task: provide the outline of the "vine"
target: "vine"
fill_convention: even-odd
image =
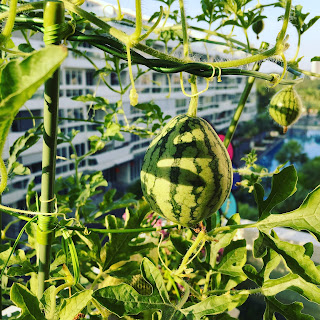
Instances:
[[[82,317],[108,319],[109,315],[123,318],[133,315],[140,319],[230,319],[229,311],[245,303],[249,296],[263,295],[266,303],[265,319],[274,318],[278,312],[288,319],[309,319],[313,316],[301,313],[302,305],[298,302],[288,305],[276,299],[277,294],[289,289],[320,305],[320,272],[313,260],[313,247],[309,242],[301,246],[280,240],[273,228],[282,227],[306,231],[320,239],[319,220],[320,186],[315,187],[297,209],[280,214],[273,211],[297,190],[298,174],[293,166],[279,166],[275,171],[259,170],[253,152],[245,158],[246,166],[234,170],[243,178],[237,185],[254,194],[259,220],[242,224],[238,212],[227,219],[215,211],[196,227],[188,228],[171,223],[152,211],[144,198],[133,188],[134,193],[117,194],[100,170],[84,171],[80,164],[85,160],[94,168],[93,156],[101,157],[115,141],[125,142],[126,134],[139,136],[134,141],[155,136],[164,128],[169,117],[155,102],[138,102],[138,79],[151,71],[161,73],[170,86],[166,89],[172,97],[178,87],[173,86],[170,74],[179,74],[182,93],[190,99],[187,113],[188,117],[200,117],[199,97],[209,96],[210,83],[216,76],[218,89],[226,76],[243,76],[247,79],[223,143],[227,148],[233,138],[256,78],[268,81],[270,86],[295,85],[303,81],[303,75],[319,75],[299,68],[301,36],[320,18],[315,16],[307,23],[301,6],[292,7],[291,0],[277,1],[271,4],[260,3],[248,10],[246,1],[201,1],[202,13],[195,17],[186,16],[184,0],[179,0],[179,11],[172,11],[173,0],[163,0],[165,11],[161,5],[147,23],[142,20],[141,0],[135,0],[136,21],[127,20],[118,0],[114,18],[100,17],[79,7],[84,1],[50,1],[21,4],[14,0],[0,5],[0,22],[6,22],[0,37],[1,52],[0,105],[1,153],[13,120],[33,119],[33,126],[11,146],[6,163],[0,156],[0,195],[11,191],[14,175],[28,175],[31,171],[19,161],[22,154],[43,138],[42,180],[40,198],[35,183],[30,182],[26,191],[26,210],[0,204],[0,211],[17,219],[8,223],[1,233],[0,263],[4,306],[15,305],[21,310],[20,315],[13,315],[8,319],[33,318],[41,320],[76,319]],[[98,80],[91,92],[71,99],[90,105],[85,119],[58,116],[59,86],[59,67],[67,55],[67,48],[74,54],[86,59]],[[272,48],[262,41],[259,49],[254,48],[248,30],[256,22],[268,19],[261,14],[264,8],[273,6],[283,8],[282,25]],[[43,83],[45,87],[44,116],[15,117],[21,108],[34,94]],[[72,121],[94,127],[95,133],[89,138],[85,151],[78,152],[76,143],[79,130],[59,131],[59,121]],[[224,61],[210,61],[209,44],[223,46],[231,52],[242,52],[241,58]],[[245,235],[248,229],[259,231],[252,250],[254,263],[258,258],[262,266],[258,269],[247,260],[247,241],[238,235]],[[289,45],[287,29],[290,22],[297,30],[298,42],[294,57],[287,62],[286,51]],[[101,69],[94,59],[76,45],[85,41],[103,53],[105,64]],[[63,161],[75,170],[73,176],[56,178],[56,160]],[[259,68],[264,61],[274,59],[282,69],[281,74],[259,72]],[[190,56],[195,42],[205,43],[207,55],[195,62]],[[34,51],[32,35],[38,32],[44,35],[45,48]],[[286,275],[270,279],[270,273],[276,269],[281,261],[286,265]],[[23,44],[16,47],[9,46],[13,31],[22,33]],[[10,237],[11,226],[19,221],[25,222],[17,238]],[[118,101],[112,104],[99,89],[102,84],[117,97]],[[66,144],[70,154],[57,156],[58,143]],[[110,74],[119,77],[117,89],[107,81]],[[239,288],[248,279],[255,283],[257,288]],[[239,27],[244,31],[244,43],[235,36]],[[128,69],[129,83],[121,80],[122,71]],[[172,170],[171,158],[159,169]],[[263,188],[261,180],[272,180],[270,188]],[[134,29],[130,35],[122,30],[123,24]],[[154,48],[153,43],[161,43],[165,52]],[[188,74],[188,86],[185,90],[183,72]],[[193,174],[191,168],[184,168],[187,176]],[[20,239],[25,231],[29,240]],[[125,114],[128,106],[134,115]],[[209,27],[198,26],[200,20]],[[43,121],[36,129],[36,120]],[[247,64],[254,64],[248,71]],[[132,72],[136,64],[137,73]],[[130,103],[126,101],[128,91]],[[167,180],[173,179],[168,173]]]

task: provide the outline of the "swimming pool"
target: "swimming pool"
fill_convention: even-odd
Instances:
[[[320,130],[315,130],[297,129],[293,128],[288,131],[284,139],[282,139],[276,143],[269,149],[259,158],[257,163],[261,165],[271,171],[275,170],[279,164],[279,163],[275,158],[276,153],[280,150],[284,143],[288,142],[290,140],[296,140],[301,144],[303,148],[303,152],[307,154],[308,158],[311,159],[320,156]]]

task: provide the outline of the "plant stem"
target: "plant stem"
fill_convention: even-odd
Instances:
[[[285,14],[284,16],[282,28],[279,33],[276,40],[277,40],[276,47],[277,47],[282,44],[283,41],[286,33],[287,28],[289,21],[290,14],[291,8],[291,0],[287,0],[286,3]]]
[[[221,227],[216,228],[210,232],[209,231],[208,236],[212,236],[218,234],[218,233],[227,231],[240,229],[251,228],[255,228],[257,225],[257,223],[253,223],[251,224],[233,225],[229,225]]]
[[[182,27],[183,39],[183,45],[184,57],[187,58],[189,54],[188,36],[187,31],[187,26],[186,19],[185,15],[184,4],[183,0],[179,0],[179,4],[180,10]]]
[[[180,275],[184,270],[187,266],[189,260],[191,256],[197,248],[200,243],[204,241],[206,237],[206,233],[204,231],[200,231],[197,237],[194,241],[190,248],[189,248],[182,261],[181,264],[175,273],[175,275]]]
[[[44,123],[43,142],[42,165],[41,200],[41,206],[40,211],[47,213],[55,213],[55,194],[54,190],[55,182],[56,153],[57,139],[58,110],[59,88],[59,70],[56,70],[52,77],[45,82],[44,99]],[[46,287],[45,281],[49,278],[49,274],[51,257],[51,244],[54,233],[54,217],[46,215],[39,215],[38,223],[37,240],[39,244],[38,254],[39,258],[38,289],[38,297],[41,298]],[[45,3],[44,12],[44,27],[46,28],[64,22],[64,6],[62,2],[56,1],[49,1]]]
[[[249,95],[253,86],[255,79],[254,77],[248,77],[247,80],[245,87],[242,93],[235,112],[230,125],[226,134],[225,138],[223,142],[226,149],[229,145],[232,139],[240,119],[241,115],[243,111]],[[253,67],[252,71],[258,71],[261,65],[261,62],[256,62]],[[261,49],[265,50],[267,46],[267,45],[264,41],[261,45]]]
[[[191,86],[191,92],[192,94],[189,105],[187,115],[192,117],[196,117],[197,113],[198,101],[199,97],[197,88],[196,77],[195,75],[191,75],[189,82],[190,82]]]
[[[10,38],[14,25],[16,14],[18,0],[11,0],[10,3],[9,15],[5,26],[2,31],[0,41],[0,45],[5,44],[8,39]]]

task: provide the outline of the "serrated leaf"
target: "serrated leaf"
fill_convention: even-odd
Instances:
[[[12,277],[17,276],[23,276],[31,273],[36,271],[30,262],[29,257],[27,258],[24,251],[20,249],[18,249],[13,256],[12,254],[7,265],[8,268],[7,275]],[[6,262],[9,257],[10,253],[11,255],[12,248],[7,249],[7,250],[0,252],[0,270],[3,269]]]
[[[59,314],[59,320],[68,320],[72,319],[85,308],[87,304],[92,298],[93,290],[88,289],[80,292],[78,292],[69,298],[65,299],[61,304],[61,308]]]
[[[186,320],[200,320],[202,316],[209,315],[215,315],[221,313],[225,311],[229,311],[241,305],[246,301],[248,297],[248,293],[239,293],[235,294],[228,293],[218,296],[213,296],[206,299],[188,308],[182,309],[182,311],[186,316]]]
[[[146,248],[151,248],[148,243],[144,246],[130,246],[130,241],[134,238],[138,236],[139,232],[133,232],[124,234],[108,233],[109,241],[104,245],[105,253],[105,257],[104,266],[103,270],[106,270],[113,264],[123,260],[123,261],[128,260],[130,256]],[[125,229],[135,229],[140,227],[141,223],[146,215],[150,210],[149,204],[145,201],[141,200],[135,208],[131,208],[127,210],[128,217],[124,226]],[[106,229],[117,229],[122,226],[120,220],[111,215],[106,215]]]
[[[214,268],[216,264],[217,260],[217,256],[220,249],[224,248],[228,245],[229,245],[235,235],[237,231],[238,230],[232,230],[234,231],[224,233],[220,233],[216,235],[214,241],[211,241],[210,246],[210,262],[209,262],[212,268]],[[240,216],[239,214],[235,214],[228,220],[227,225],[236,225],[240,224]]]
[[[235,287],[240,283],[246,280],[247,277],[241,268],[245,265],[247,257],[246,242],[245,240],[232,241],[224,250],[222,258],[219,264],[218,264],[214,270],[218,273],[214,273],[215,288],[221,290],[230,290]]]
[[[9,149],[9,153],[10,155],[7,162],[7,170],[9,175],[12,170],[15,174],[19,174],[18,171],[21,172],[22,168],[27,169],[22,166],[22,164],[18,164],[16,161],[20,154],[24,151],[28,149],[36,143],[37,143],[40,138],[40,136],[42,133],[42,124],[36,128],[32,128],[26,131],[24,135],[18,138]],[[21,173],[24,174],[30,174],[28,173]],[[28,168],[29,172],[31,171]]]
[[[0,155],[2,152],[7,135],[15,116],[19,110],[27,100],[29,100],[36,91],[53,73],[67,56],[67,50],[65,47],[51,45],[33,53],[22,61],[16,60],[12,60],[5,65],[0,71],[0,130],[2,138],[0,142]]]
[[[94,292],[93,297],[106,308],[120,317],[127,315],[134,315],[147,310],[154,311],[161,311],[162,315],[161,319],[179,320],[188,319],[200,320],[201,316],[208,315],[218,314],[236,307],[241,304],[247,299],[248,295],[239,293],[235,294],[228,293],[223,295],[210,297],[190,307],[184,309],[180,309],[180,303],[174,305],[170,302],[168,294],[166,290],[165,284],[159,269],[153,265],[151,261],[144,257],[141,266],[141,272],[147,282],[153,286],[153,292],[149,295],[142,295],[130,286],[126,284],[122,284],[115,286],[109,286],[98,290]]]
[[[41,311],[39,307],[39,302],[36,296],[35,296],[23,285],[18,283],[14,283],[11,288],[10,293],[10,298],[15,305],[21,309],[21,313],[17,320],[45,320],[45,318]]]
[[[272,184],[271,191],[267,199],[265,200],[262,199],[263,195],[262,191],[259,185],[255,185],[255,196],[258,206],[260,219],[263,219],[270,214],[270,212],[275,206],[283,201],[292,195],[296,190],[297,178],[297,174],[296,170],[293,165],[292,165],[285,168],[278,173],[273,175],[272,180]]]
[[[299,208],[290,212],[281,214],[272,214],[264,219],[257,222],[256,225],[257,228],[267,234],[269,230],[275,227],[289,227],[299,231],[306,230],[312,233],[320,240],[320,185],[310,193],[308,195]]]
[[[311,316],[306,314],[301,313],[301,312],[303,308],[303,304],[299,302],[295,302],[290,304],[284,304],[279,301],[274,297],[267,297],[266,300],[266,309],[265,311],[263,320],[271,320],[276,319],[274,314],[277,313],[282,314],[286,319],[303,320],[314,320],[314,317]]]
[[[124,264],[120,266],[119,266],[114,270],[109,271],[108,273],[110,276],[122,279],[128,279],[132,277],[134,275],[140,274],[140,266],[139,262],[135,261],[129,261]]]
[[[276,294],[285,290],[291,290],[297,292],[309,300],[320,304],[320,289],[314,284],[308,282],[303,279],[297,275],[292,273],[280,278],[265,281],[262,287],[262,293],[266,296],[275,296]]]
[[[52,301],[56,299],[56,287],[52,285],[47,289],[45,291],[41,299],[41,302],[45,311],[46,317],[47,318],[49,318],[49,315],[56,315],[58,311],[59,310],[52,310]]]
[[[242,240],[233,241],[232,243],[225,248],[222,259],[217,267],[217,271],[224,274],[234,277],[244,277],[243,282],[246,277],[242,269],[246,262],[246,242],[243,238]]]
[[[145,279],[151,284],[154,289],[156,288],[156,289],[164,303],[170,303],[169,295],[168,294],[166,290],[166,286],[163,279],[161,274],[158,268],[156,268],[152,262],[149,259],[145,258],[142,261],[141,268],[142,274]]]
[[[293,273],[297,274],[305,280],[312,283],[320,284],[320,270],[317,269],[314,263],[309,256],[305,254],[305,248],[299,245],[294,244],[279,240],[275,233],[273,231],[272,235],[263,234],[263,240],[261,245],[272,249],[283,257],[287,265]]]

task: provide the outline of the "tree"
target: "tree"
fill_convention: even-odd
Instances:
[[[292,164],[302,164],[309,160],[307,156],[306,153],[303,153],[303,148],[301,144],[297,141],[295,140],[291,140],[287,142],[286,142],[276,154],[275,159],[280,163],[290,162]]]
[[[312,190],[313,188],[319,184],[320,176],[320,157],[315,157],[315,158],[308,161],[302,165],[299,171],[299,180],[302,186],[308,190]]]

